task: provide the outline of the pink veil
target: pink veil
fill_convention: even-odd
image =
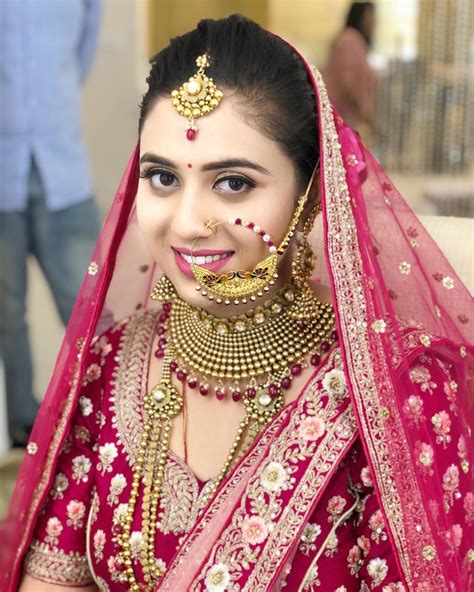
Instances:
[[[406,588],[419,592],[468,589],[469,568],[474,558],[472,534],[466,527],[453,554],[450,535],[457,524],[455,516],[439,511],[443,506],[442,475],[436,472],[428,484],[421,477],[414,448],[421,435],[407,420],[402,408],[409,393],[408,372],[412,353],[421,347],[434,349],[456,368],[458,386],[453,419],[464,438],[466,451],[474,451],[471,427],[473,406],[473,359],[472,298],[432,239],[407,205],[377,161],[331,107],[320,74],[306,64],[314,87],[319,118],[321,162],[320,184],[323,210],[309,238],[319,256],[313,280],[331,286],[346,372],[361,437],[373,472],[376,488]],[[40,410],[19,475],[6,520],[0,525],[0,590],[17,590],[23,557],[30,540],[37,515],[51,485],[59,452],[66,437],[84,371],[85,353],[93,336],[102,333],[113,321],[152,306],[148,293],[161,272],[144,247],[137,225],[134,202],[138,179],[138,148],[133,152],[103,228],[62,344],[43,405]],[[472,472],[464,476],[462,495],[472,490]],[[435,437],[427,420],[422,440],[429,444]],[[455,454],[448,462],[459,463]]]

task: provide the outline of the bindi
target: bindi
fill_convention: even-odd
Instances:
[[[187,167],[191,169],[193,165],[190,163],[189,164],[188,162]]]

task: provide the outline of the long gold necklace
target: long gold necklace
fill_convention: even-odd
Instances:
[[[131,528],[141,484],[143,488],[142,519],[143,540],[141,557],[146,589],[151,590],[155,581],[164,574],[156,562],[155,543],[159,500],[168,454],[173,419],[183,408],[183,399],[172,383],[172,373],[176,373],[177,379],[197,389],[197,373],[202,376],[200,391],[206,397],[207,379],[217,379],[216,394],[230,388],[236,401],[243,399],[246,411],[224,464],[217,478],[206,487],[206,503],[212,497],[240,455],[244,453],[259,432],[284,406],[283,391],[291,387],[291,380],[300,374],[306,365],[305,358],[311,352],[310,363],[317,366],[323,353],[329,350],[331,342],[335,340],[334,317],[331,305],[318,302],[307,290],[301,290],[293,286],[286,286],[277,296],[263,307],[227,320],[217,319],[177,298],[163,307],[158,328],[158,357],[163,357],[163,367],[160,382],[145,396],[143,404],[144,424],[140,448],[133,474],[131,492],[118,541],[121,547],[121,556],[131,592],[143,590],[135,578],[130,545]],[[302,320],[301,311],[307,309],[309,299],[315,318]],[[242,390],[241,381],[248,381]]]

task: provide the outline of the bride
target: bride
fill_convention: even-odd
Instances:
[[[109,213],[78,299],[17,483],[6,522],[2,526],[1,589],[42,592],[72,589],[111,591],[338,591],[416,592],[466,590],[472,585],[474,498],[471,469],[472,439],[468,391],[472,360],[471,297],[374,158],[329,103],[322,78],[293,47],[247,19],[236,15],[217,21],[203,20],[194,31],[175,39],[153,59],[139,120],[139,139]]]

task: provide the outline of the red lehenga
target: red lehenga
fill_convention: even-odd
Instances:
[[[307,67],[316,95],[321,155],[322,226],[317,223],[310,237],[315,250],[322,255],[313,280],[331,285],[339,339],[296,400],[283,408],[236,465],[205,508],[199,506],[206,483],[200,483],[182,461],[170,453],[161,503],[156,559],[166,570],[154,589],[161,591],[207,590],[215,592],[299,590],[350,592],[358,590],[433,592],[473,590],[474,582],[472,443],[472,298],[376,161],[330,105],[319,73]],[[1,525],[0,590],[15,591],[23,569],[43,579],[76,586],[95,580],[101,590],[126,590],[116,544],[120,515],[128,498],[132,468],[142,428],[140,403],[145,387],[147,360],[157,310],[147,310],[150,290],[161,272],[144,247],[137,228],[134,203],[138,177],[138,150],[133,155],[106,222],[74,312],[28,448],[6,521]],[[140,580],[140,524],[135,520],[132,530],[134,568]]]

